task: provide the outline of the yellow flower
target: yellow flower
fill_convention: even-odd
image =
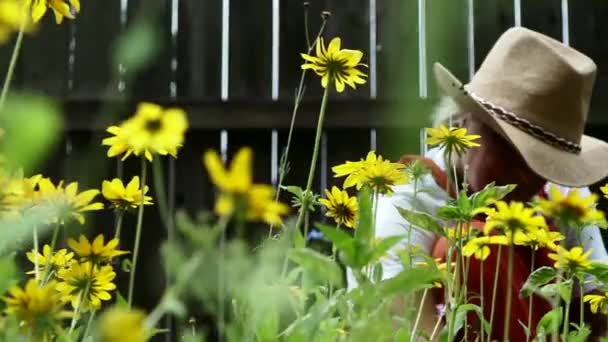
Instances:
[[[34,22],[38,22],[43,17],[49,7],[52,11],[53,10],[57,24],[61,24],[64,17],[71,19],[75,19],[72,10],[77,13],[81,12],[80,11],[80,0],[26,0],[26,6],[32,6],[32,18]]]
[[[0,43],[5,43],[9,38],[13,32],[19,31],[21,24],[24,19],[25,13],[23,9],[22,5],[19,0],[0,0]]]
[[[146,316],[142,310],[114,307],[103,313],[98,322],[97,330],[101,342],[141,342],[148,341],[151,335],[146,329],[144,323]]]
[[[38,339],[35,340],[45,340],[51,336],[54,332],[54,327],[65,318],[71,317],[71,313],[64,310],[64,304],[61,300],[61,296],[55,289],[56,283],[52,280],[44,286],[40,286],[35,279],[30,279],[23,288],[16,286],[11,287],[8,291],[8,296],[2,298],[7,303],[6,314],[15,315],[21,326]]]
[[[28,260],[35,264],[37,261],[41,274],[45,274],[47,272],[46,268],[49,267],[49,271],[59,269],[67,266],[69,262],[73,259],[74,254],[72,252],[68,252],[67,249],[62,249],[52,252],[51,253],[51,248],[47,243],[43,247],[43,252],[41,255],[39,251],[33,250],[26,253]],[[28,274],[33,274],[36,272],[33,270],[26,273]]]
[[[288,207],[284,204],[274,200],[275,191],[271,186],[263,184],[252,184],[252,152],[250,148],[244,147],[237,152],[229,168],[225,169],[217,152],[210,150],[206,151],[203,157],[203,162],[208,172],[212,182],[216,185],[221,192],[216,202],[215,211],[219,216],[230,216],[236,211],[245,211],[246,218],[251,221],[262,221],[274,225],[281,224],[281,216],[288,212]]]
[[[81,310],[86,311],[90,309],[97,310],[101,307],[101,300],[106,301],[111,299],[110,291],[116,289],[116,285],[112,282],[116,275],[111,266],[107,265],[101,266],[95,265],[88,261],[83,263],[75,262],[71,263],[69,267],[58,271],[58,278],[62,280],[57,284],[56,288],[61,294],[62,300],[66,302],[70,301],[75,309],[82,302]]]
[[[360,63],[363,56],[362,52],[358,50],[341,49],[341,38],[336,38],[332,39],[326,49],[323,37],[316,40],[316,57],[302,53],[301,56],[306,62],[300,67],[304,70],[307,69],[312,69],[317,75],[321,76],[321,83],[323,88],[327,88],[328,84],[334,80],[337,92],[343,92],[345,88],[345,84],[350,86],[351,88],[356,89],[356,84],[365,84],[367,75],[356,68],[365,65]]]
[[[253,183],[252,178],[252,151],[249,147],[244,147],[237,152],[232,161],[229,168],[225,169],[219,155],[214,150],[207,150],[204,155],[203,160],[204,164],[207,169],[212,182],[217,186],[220,191],[230,193],[246,193],[251,187]]]
[[[428,145],[433,146],[439,145],[447,151],[452,151],[459,154],[463,152],[468,148],[481,146],[473,140],[480,139],[480,135],[467,135],[467,129],[465,128],[446,127],[445,125],[441,124],[439,128],[425,128],[428,135],[427,142]]]
[[[549,253],[548,257],[556,262],[554,265],[556,268],[560,268],[574,272],[588,270],[591,266],[591,262],[588,258],[592,251],[590,248],[586,253],[583,253],[583,248],[579,246],[573,248],[569,251],[561,246],[557,246],[556,253]]]
[[[562,241],[565,237],[561,233],[557,232],[551,231],[547,228],[540,228],[524,232],[520,231],[516,231],[514,238],[514,245],[528,246],[535,250],[546,247],[553,250],[557,248],[556,242]]]
[[[111,181],[104,180],[102,184],[102,195],[113,204],[113,206],[119,209],[124,210],[137,208],[142,203],[141,192],[139,177],[135,175],[125,188],[121,179],[115,178]],[[144,200],[143,205],[152,205],[152,197],[145,195],[148,191],[148,186],[144,186]]]
[[[70,238],[67,242],[74,252],[84,261],[89,261],[95,264],[110,262],[114,257],[126,254],[129,252],[116,249],[120,241],[116,238],[111,240],[106,244],[104,244],[104,236],[100,233],[90,244],[89,240],[83,235],[80,234],[79,241]]]
[[[608,183],[606,184],[602,187],[600,187],[600,189],[602,192],[605,198],[608,198]]]
[[[408,174],[404,171],[405,165],[398,163],[394,163],[384,159],[381,155],[376,156],[375,151],[370,151],[367,155],[365,160],[354,162],[347,161],[346,163],[332,167],[335,177],[347,176],[343,184],[344,189],[354,186],[358,189],[365,185],[369,186],[373,190],[381,194],[392,195],[392,186],[408,183]]]
[[[596,209],[598,196],[594,194],[584,198],[581,197],[578,189],[573,189],[564,196],[556,186],[550,186],[550,194],[551,200],[539,199],[538,207],[545,215],[556,218],[565,224],[581,227],[591,224],[600,224],[606,220],[603,212]]]
[[[110,147],[106,156],[111,157],[120,155],[124,153],[122,160],[126,159],[129,155],[133,154],[137,156],[143,155],[151,162],[154,154],[166,155],[168,154],[177,159],[177,150],[183,146],[184,139],[184,135],[188,127],[188,123],[185,112],[181,109],[177,108],[172,108],[164,109],[160,106],[156,104],[144,102],[140,103],[134,116],[124,122],[119,126],[110,126],[107,131],[115,136],[103,139],[102,144]]]
[[[337,224],[351,228],[355,228],[355,224],[357,223],[357,218],[359,209],[358,202],[356,197],[350,197],[346,191],[341,191],[337,186],[333,186],[330,192],[327,188],[325,191],[327,198],[325,199],[320,199],[319,202],[327,208],[326,216],[334,218]]]
[[[48,178],[41,178],[38,184],[39,188],[40,200],[48,202],[58,210],[58,217],[54,220],[62,223],[70,217],[76,219],[80,224],[84,224],[85,220],[83,213],[88,211],[103,210],[103,204],[99,202],[95,202],[91,203],[95,197],[99,194],[99,190],[95,189],[88,190],[78,193],[78,182],[69,183],[64,189],[62,180],[56,187]]]
[[[467,242],[463,247],[462,251],[464,256],[469,257],[474,255],[476,259],[483,260],[487,259],[490,254],[490,250],[489,245],[495,244],[504,245],[508,245],[509,241],[507,237],[503,235],[493,235],[491,236],[483,236],[474,238]]]
[[[584,302],[589,302],[590,304],[591,312],[595,314],[598,312],[598,308],[603,314],[607,311],[608,311],[608,307],[606,307],[606,303],[608,302],[608,292],[603,295],[593,295],[595,294],[585,295],[583,298]]]
[[[485,235],[488,235],[494,229],[498,229],[506,234],[511,234],[518,231],[527,232],[542,228],[546,228],[547,225],[543,216],[536,215],[533,209],[524,207],[524,203],[513,201],[508,204],[502,200],[495,203],[496,207],[496,210],[492,209],[485,211],[488,215],[484,228]]]

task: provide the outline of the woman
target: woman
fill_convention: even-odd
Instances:
[[[500,37],[469,84],[464,85],[439,63],[434,68],[436,81],[447,97],[456,104],[455,117],[470,134],[480,134],[480,147],[470,149],[463,155],[453,160],[458,182],[468,184],[470,192],[477,192],[493,181],[498,185],[517,184],[516,189],[505,199],[528,202],[541,193],[546,193],[551,184],[558,184],[564,193],[575,187],[583,194],[589,194],[588,185],[598,182],[608,175],[608,144],[583,134],[596,70],[594,62],[583,54],[551,38],[524,28],[511,28]],[[412,185],[396,186],[392,197],[384,197],[379,200],[376,233],[378,237],[404,234],[409,225],[398,213],[395,207],[411,208],[433,214],[451,198],[444,190],[446,164],[442,150],[432,149],[423,158],[434,170],[433,174],[424,178],[418,186],[435,190],[415,193]],[[410,245],[416,246],[429,255],[444,257],[445,250],[436,236],[429,232],[414,227],[410,241],[403,240],[382,262],[385,278],[395,277],[403,268],[396,252]],[[526,256],[518,255],[523,263],[516,268],[513,284],[506,284],[506,277],[499,280],[497,317],[503,318],[501,303],[507,291],[513,291],[515,300],[529,272],[523,265],[527,262]],[[590,259],[608,261],[608,257],[597,226],[588,226],[582,232],[582,243],[585,250],[593,250]],[[514,303],[509,335],[512,341],[526,341],[525,332],[517,321],[527,322],[527,306]],[[436,296],[426,305],[428,331],[435,323],[434,305],[443,303],[443,298]],[[492,338],[502,340],[505,328],[502,319],[494,319]],[[532,327],[549,307],[541,301],[536,307]],[[485,283],[493,283],[494,269],[482,275]],[[479,278],[480,271],[472,261],[470,277]],[[353,276],[348,272],[349,287],[356,286]],[[594,326],[597,337],[604,333],[603,327]],[[497,264],[502,269],[507,261],[502,257]],[[484,306],[484,315],[489,319],[489,310]],[[488,265],[497,263],[489,258]],[[548,262],[540,259],[536,265]]]

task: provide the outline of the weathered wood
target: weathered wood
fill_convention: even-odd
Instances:
[[[562,23],[561,0],[538,0],[536,1],[522,1],[522,26],[526,27],[552,37],[558,40],[562,41]]]
[[[513,0],[478,1],[474,2],[475,33],[475,69],[477,70],[494,44],[496,40],[505,30],[514,25],[514,19]]]
[[[210,101],[217,101],[220,97],[221,61],[222,0],[186,0],[180,2],[178,37],[178,71],[177,75],[178,97],[186,100],[195,101],[205,100]]]

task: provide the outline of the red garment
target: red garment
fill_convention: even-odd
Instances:
[[[468,302],[480,306],[481,283],[483,283],[483,291],[484,301],[483,310],[485,319],[489,322],[491,315],[491,309],[492,293],[496,269],[498,269],[498,276],[494,317],[491,336],[493,340],[502,340],[504,335],[504,324],[507,296],[508,291],[512,291],[511,312],[509,327],[511,341],[526,341],[526,336],[522,324],[526,327],[528,320],[529,297],[521,299],[519,295],[520,290],[530,274],[532,254],[531,248],[522,246],[503,246],[501,252],[500,259],[498,259],[498,246],[493,244],[490,248],[490,255],[483,261],[470,257],[469,272],[467,279],[466,278]],[[432,160],[417,156],[403,156],[399,162],[406,163],[419,159],[432,169],[432,174],[436,182],[440,187],[446,189],[447,175]],[[544,314],[551,310],[550,304],[540,296],[533,296],[533,305],[531,325],[532,329],[532,336],[535,336],[535,327]],[[540,249],[535,252],[534,269],[544,266],[553,266],[553,261],[548,256],[548,249]],[[447,250],[447,240],[442,237],[437,240],[433,249],[433,257],[445,261]],[[478,317],[473,311],[468,314],[468,324],[474,328],[469,330],[468,340],[474,340],[480,330]],[[508,259],[509,248],[514,248],[512,283],[508,284]],[[476,229],[482,229],[485,221],[482,219],[472,221],[471,226]],[[450,195],[454,198],[454,192],[450,190]],[[442,297],[443,292],[436,292]],[[544,192],[538,195],[544,196]]]

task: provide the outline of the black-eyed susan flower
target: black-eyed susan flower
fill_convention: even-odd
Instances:
[[[127,254],[129,252],[116,249],[120,241],[116,238],[112,239],[106,244],[104,244],[104,236],[100,234],[93,240],[92,244],[84,235],[81,234],[78,241],[70,238],[67,242],[71,249],[80,257],[82,261],[89,261],[96,265],[104,263],[108,263],[114,258],[121,255]]]
[[[477,147],[481,146],[473,140],[480,139],[480,135],[467,135],[467,129],[465,128],[446,127],[446,126],[442,124],[437,128],[425,128],[428,135],[426,143],[431,146],[439,146],[444,148],[446,152],[454,152],[460,154],[464,152],[468,148]]]
[[[40,21],[49,8],[54,12],[55,18],[57,24],[61,24],[64,17],[71,19],[74,19],[74,13],[80,13],[80,0],[26,0],[26,6],[31,6],[32,15],[32,19],[36,22]]]
[[[103,197],[110,201],[115,208],[122,210],[135,209],[142,203],[142,190],[140,187],[140,181],[138,176],[135,176],[125,187],[121,179],[115,178],[111,181],[104,180],[102,184],[102,193]],[[144,195],[143,202],[144,205],[152,205],[152,197],[145,195],[148,191],[148,186],[145,186],[143,190]]]
[[[2,298],[7,304],[6,313],[15,316],[19,322],[21,327],[38,340],[48,340],[55,331],[56,326],[60,324],[62,320],[71,317],[71,312],[64,310],[64,302],[62,302],[60,294],[55,290],[56,282],[51,281],[44,285],[39,285],[35,279],[30,279],[23,288],[16,286],[11,287],[8,291],[8,295]]]
[[[103,139],[102,144],[110,147],[107,153],[108,158],[123,155],[122,160],[126,159],[130,155],[143,156],[151,162],[154,154],[163,155],[170,155],[177,159],[177,150],[183,146],[185,132],[189,126],[185,112],[181,109],[177,108],[171,108],[165,109],[156,104],[144,102],[139,104],[134,115],[119,126],[110,126],[107,131],[115,136]]]
[[[568,250],[560,246],[558,246],[555,251],[555,253],[549,253],[548,256],[551,259],[555,261],[554,267],[575,273],[576,272],[588,270],[591,266],[591,262],[588,258],[592,251],[590,248],[587,252],[583,252],[583,248],[579,246],[573,247],[572,249]]]
[[[603,295],[590,294],[583,297],[583,301],[589,303],[590,305],[591,312],[595,314],[599,311],[604,314],[608,312],[608,292]]]
[[[367,75],[356,68],[367,65],[360,63],[364,53],[358,50],[341,49],[341,38],[333,38],[326,49],[323,38],[318,38],[316,42],[316,56],[312,56],[304,53],[300,54],[306,62],[300,67],[303,69],[310,69],[320,76],[322,87],[326,88],[331,82],[335,83],[336,90],[340,93],[344,91],[346,84],[352,88],[355,89],[357,84],[365,84]]]
[[[370,151],[367,155],[365,160],[354,162],[347,161],[346,163],[332,167],[335,177],[347,176],[343,184],[344,189],[354,186],[358,189],[365,185],[370,187],[372,190],[381,194],[392,195],[392,188],[393,186],[407,183],[409,179],[407,173],[404,171],[405,165],[398,163],[393,163],[385,159],[380,155],[376,155],[375,151]]]
[[[237,152],[229,167],[225,168],[217,152],[212,150],[206,151],[203,157],[203,162],[214,185],[221,191],[215,205],[215,212],[221,216],[229,216],[238,210],[244,210],[246,218],[251,221],[262,221],[275,225],[280,224],[282,216],[287,213],[288,207],[284,204],[274,200],[275,191],[271,186],[263,184],[253,184],[252,177],[252,152],[250,148],[244,147]]]
[[[72,218],[79,222],[80,224],[84,224],[85,220],[83,213],[90,211],[94,211],[103,209],[103,203],[99,202],[93,202],[94,198],[100,193],[98,189],[91,189],[78,193],[78,182],[73,182],[64,187],[62,180],[56,186],[51,182],[49,178],[43,178],[38,182],[39,192],[39,200],[47,203],[56,208],[58,212],[58,217],[54,220],[60,223],[64,223],[67,219]]]
[[[541,198],[538,202],[538,208],[546,215],[556,219],[564,224],[576,227],[583,227],[592,224],[604,225],[605,219],[604,213],[596,208],[598,196],[595,194],[582,198],[578,189],[574,189],[568,192],[567,195],[563,195],[557,187],[551,185],[550,190],[550,200]]]
[[[100,342],[143,342],[148,341],[151,336],[151,332],[144,325],[146,316],[142,310],[114,307],[105,311],[99,319],[97,327],[97,332]]]
[[[18,0],[0,0],[0,44],[6,42],[10,37],[13,33],[19,31],[21,24],[24,19],[25,14],[22,3]]]
[[[351,228],[355,228],[357,221],[359,207],[358,202],[356,197],[350,197],[347,191],[340,190],[337,186],[333,186],[331,190],[325,189],[326,198],[319,199],[320,203],[326,207],[326,216],[331,217],[335,220],[337,224]]]
[[[74,253],[70,252],[66,249],[61,249],[56,251],[52,251],[50,246],[46,243],[43,247],[43,251],[42,255],[39,251],[34,250],[27,252],[26,255],[29,261],[35,264],[37,263],[40,268],[40,272],[44,274],[48,272],[55,271],[62,268],[67,266],[72,259],[73,259]],[[36,272],[33,270],[26,273],[30,274],[34,274]]]
[[[496,229],[508,236],[510,236],[518,231],[524,232],[528,232],[546,228],[546,222],[543,216],[537,215],[533,209],[525,207],[524,203],[513,201],[508,204],[502,200],[495,203],[496,209],[491,209],[486,211],[488,216],[484,228],[484,232],[487,236],[492,231]]]
[[[557,249],[557,244],[565,238],[560,232],[551,231],[547,228],[541,228],[533,230],[529,230],[525,232],[521,231],[517,231],[514,236],[514,245],[527,246],[534,250],[538,250],[540,248],[548,248],[552,250]]]
[[[111,299],[110,292],[116,289],[116,285],[112,282],[116,276],[112,266],[107,265],[101,266],[96,265],[87,261],[85,262],[72,262],[69,267],[59,270],[57,275],[60,280],[56,286],[57,291],[61,293],[62,300],[66,302],[70,302],[75,309],[80,306],[80,311],[97,310],[101,307],[101,301],[107,301]]]
[[[462,252],[464,256],[469,257],[473,256],[477,259],[481,260],[485,260],[490,254],[490,245],[509,245],[509,240],[506,236],[502,235],[493,235],[491,236],[483,236],[474,238],[468,241],[463,247]]]

